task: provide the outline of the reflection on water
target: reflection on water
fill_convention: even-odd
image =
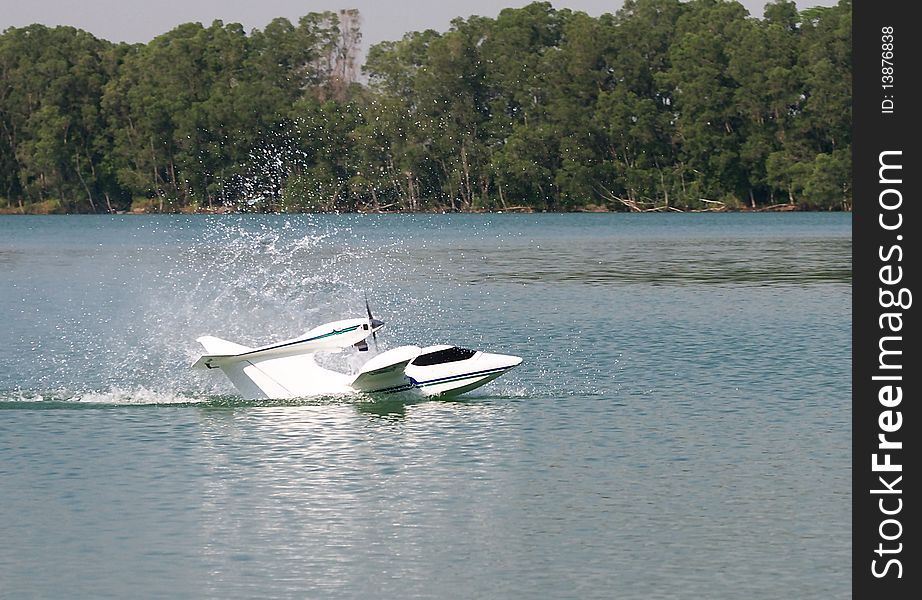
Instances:
[[[776,240],[672,240],[665,249],[663,240],[616,240],[577,244],[572,240],[545,243],[536,249],[529,243],[509,244],[495,251],[485,253],[481,250],[471,249],[436,252],[425,259],[443,264],[454,279],[467,283],[487,281],[573,283],[615,285],[633,283],[669,284],[674,285],[707,283],[772,285],[779,284],[800,284],[808,281],[846,283],[851,282],[850,239]],[[454,264],[464,262],[465,269],[453,269]]]

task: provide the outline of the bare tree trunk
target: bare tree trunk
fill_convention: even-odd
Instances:
[[[413,203],[408,191],[405,190],[403,185],[399,176],[400,174],[396,168],[393,157],[389,157],[388,160],[389,172],[392,185],[398,194],[398,206],[403,208],[408,204],[411,208]]]
[[[169,162],[170,183],[173,190],[173,193],[178,195],[180,187],[176,176],[176,172],[174,158],[171,154]]]
[[[338,12],[337,25],[339,36],[332,50],[333,54],[330,85],[333,98],[339,101],[346,101],[350,85],[358,79],[358,56],[361,51],[361,17],[358,9],[343,9]]]
[[[444,161],[439,158],[439,163],[445,176],[445,181],[448,185],[449,199],[452,212],[456,210],[455,199],[454,180],[453,173],[449,171]]]
[[[462,192],[462,209],[469,209],[472,202],[472,192],[470,184],[470,177],[469,166],[467,158],[466,145],[462,142],[461,151],[462,167],[463,171]]]
[[[663,189],[664,197],[664,207],[669,209],[669,202],[668,189],[665,183],[664,175],[663,174],[662,169],[658,169],[661,181],[661,185]]]
[[[687,191],[685,182],[684,177],[684,163],[680,167],[680,179],[682,190],[683,198],[686,198],[686,206],[688,206],[687,199]]]
[[[85,190],[93,213],[97,213],[96,205],[93,199],[91,191],[80,171],[79,155],[76,155],[75,158],[76,165],[76,169],[75,169],[79,179]]]
[[[413,173],[410,171],[406,171],[405,176],[407,177],[408,193],[409,194],[411,210],[416,211],[418,207],[416,188],[414,184],[415,183]]]

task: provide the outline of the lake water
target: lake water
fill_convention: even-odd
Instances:
[[[851,593],[851,219],[849,214],[671,214],[667,215],[117,216],[0,217],[0,598],[842,598]],[[222,376],[187,368],[200,352],[194,339],[207,333],[253,346],[291,337],[325,321],[364,314],[364,294],[387,327],[378,334],[381,347],[444,342],[523,356],[523,366],[455,401],[384,397],[253,402],[241,400]]]

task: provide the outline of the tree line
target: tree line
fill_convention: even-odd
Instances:
[[[75,28],[34,25],[0,33],[0,209],[9,212],[77,212],[231,210],[281,211],[566,210],[700,210],[781,207],[821,210],[851,208],[851,1],[799,11],[793,1],[775,0],[766,5],[763,18],[752,18],[739,2],[723,0],[627,0],[618,12],[595,17],[542,2],[502,10],[496,18],[456,18],[447,32],[423,31],[372,46],[362,67],[360,17],[356,10],[307,14],[296,23],[281,18],[248,33],[238,24],[183,24],[145,44],[112,43]]]

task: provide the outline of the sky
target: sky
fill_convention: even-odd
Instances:
[[[245,30],[261,29],[276,17],[285,17],[294,22],[305,13],[346,8],[358,8],[363,18],[362,29],[365,48],[382,41],[400,39],[405,32],[429,29],[446,32],[453,17],[477,15],[495,17],[502,8],[524,6],[532,0],[464,0],[453,2],[438,0],[0,0],[0,31],[10,27],[20,27],[34,23],[73,26],[113,42],[146,42],[182,23],[199,22],[207,26],[218,18],[226,23],[241,23]],[[551,0],[554,7],[583,11],[593,16],[615,12],[623,5],[623,0]],[[766,0],[741,0],[753,16],[761,16]],[[802,9],[812,6],[833,6],[837,0],[797,0],[798,8]]]

